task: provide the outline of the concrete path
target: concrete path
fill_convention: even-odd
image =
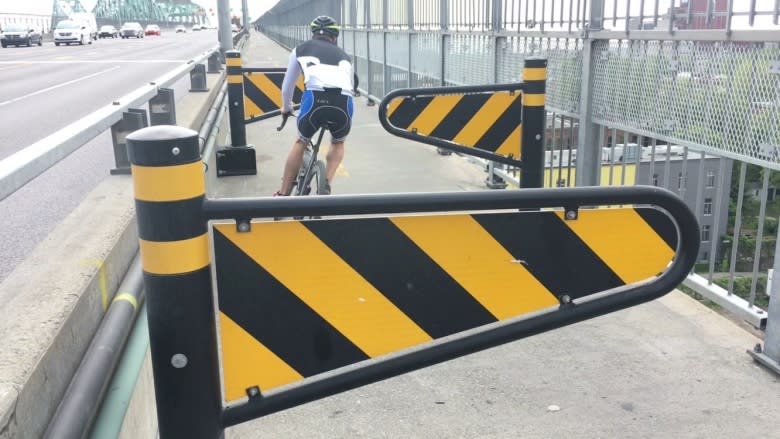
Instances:
[[[745,351],[760,340],[682,293],[674,291],[660,300],[472,355],[331,397],[231,428],[227,438],[715,438],[776,437],[780,389],[778,379],[754,364]],[[366,193],[484,189],[485,172],[457,156],[439,157],[433,148],[390,136],[379,125],[374,108],[360,99],[344,165],[333,185],[334,193]],[[284,159],[295,133],[291,125],[282,133],[275,132],[278,119],[250,125],[247,138],[257,147],[259,176],[218,179],[217,196],[244,196],[269,195],[278,188]],[[255,32],[245,53],[245,65],[285,66],[287,52]]]

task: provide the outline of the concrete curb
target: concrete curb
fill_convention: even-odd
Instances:
[[[108,304],[138,249],[138,236],[135,218],[132,179],[127,176],[113,176],[97,186],[86,198],[0,285],[0,297],[12,297],[0,310],[0,439],[37,438],[43,434],[86,350]],[[199,129],[224,80],[224,73],[207,76],[209,93],[190,93],[177,102],[177,119],[182,126]]]

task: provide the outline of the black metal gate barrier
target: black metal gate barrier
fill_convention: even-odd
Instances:
[[[656,187],[600,187],[503,191],[242,199],[207,199],[197,133],[174,125],[141,129],[127,137],[134,187],[147,302],[160,438],[219,438],[226,427],[400,374],[656,299],[675,288],[694,266],[699,242],[698,223],[689,208],[673,193]],[[273,221],[274,217],[323,218]]]

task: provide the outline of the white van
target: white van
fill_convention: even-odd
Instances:
[[[72,20],[63,20],[58,23],[53,33],[54,35],[54,42],[56,46],[63,44],[69,45],[70,44],[92,44],[92,34],[89,28],[85,25]]]

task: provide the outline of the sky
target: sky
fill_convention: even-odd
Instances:
[[[53,0],[0,0],[0,14],[5,13],[22,13],[31,14],[50,15],[52,11]],[[279,1],[277,0],[247,0],[250,18],[255,19]],[[213,8],[216,12],[217,0],[195,0],[194,2],[207,9]],[[80,0],[82,4],[87,10],[91,10],[97,2],[97,0]],[[242,0],[230,0],[230,4],[234,11],[240,11],[242,4]]]

